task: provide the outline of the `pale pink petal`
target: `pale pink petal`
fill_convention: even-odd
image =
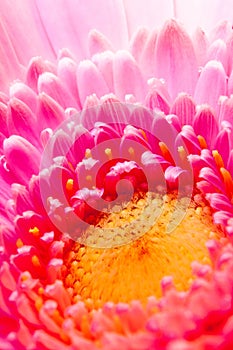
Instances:
[[[58,63],[57,72],[59,78],[62,83],[66,85],[66,87],[71,95],[73,95],[74,98],[78,106],[80,107],[79,95],[78,94],[77,82],[76,77],[77,65],[71,58],[65,57],[61,59],[60,59]],[[67,107],[71,107],[70,105]]]
[[[28,66],[27,68],[26,77],[26,81],[29,86],[34,90],[37,92],[38,79],[41,74],[45,72],[50,72],[55,74],[56,73],[56,69],[54,65],[50,62],[49,61],[45,61],[40,57],[33,57],[30,61]]]
[[[146,3],[142,0],[123,0],[124,4],[129,32],[130,38],[135,31],[136,31],[139,26],[147,26],[150,30],[163,24],[166,19],[174,16],[173,7],[173,1],[169,0],[160,1],[158,0],[147,0]]]
[[[122,3],[118,1],[107,2],[103,0],[95,2],[88,0],[56,0],[56,10],[47,11],[54,8],[54,0],[37,0],[36,3],[44,26],[48,36],[51,41],[56,52],[63,47],[69,48],[76,56],[78,60],[85,57],[88,51],[87,37],[90,30],[94,28],[105,35],[113,43],[114,47],[119,48],[125,47],[128,36],[124,9]]]
[[[176,17],[184,23],[187,29],[191,32],[198,26],[202,27],[204,30],[208,30],[213,27],[219,22],[226,19],[232,22],[233,20],[233,15],[231,10],[232,8],[232,1],[228,0],[224,1],[224,4],[217,0],[199,0],[191,1],[179,0],[175,0],[175,13]]]
[[[88,96],[94,94],[92,93],[96,93],[97,97],[100,97],[108,93],[109,91],[108,87],[102,75],[98,69],[94,64],[92,61],[87,60],[80,62],[80,63],[77,70],[77,83],[80,99],[80,101],[83,107],[85,101]]]
[[[198,27],[195,31],[192,37],[193,44],[197,60],[197,62],[199,66],[203,66],[206,62],[206,58],[207,50],[209,43],[208,44],[208,39],[205,32],[200,28]]]
[[[16,56],[21,64],[26,65],[31,57],[39,55],[43,55],[50,59],[54,59],[54,52],[45,30],[41,22],[39,13],[38,13],[36,4],[34,1],[24,0],[23,4],[14,0],[8,1],[0,1],[0,14],[1,24],[8,34],[10,40],[15,51]]]
[[[109,91],[114,91],[113,76],[113,64],[114,56],[113,52],[109,51],[105,51],[105,52],[100,53],[93,56],[92,60],[95,64],[103,76],[109,88]]]
[[[192,94],[194,90],[197,79],[198,68],[193,46],[190,38],[182,27],[174,20],[167,21],[158,35],[156,47],[156,58],[155,62],[156,68],[156,73],[158,78],[163,78],[167,82],[168,90],[173,98],[175,98],[179,92],[185,92]]]
[[[227,51],[226,43],[223,40],[219,39],[212,43],[207,52],[207,61],[215,60],[221,62],[225,70],[226,72],[227,70],[227,66],[228,62]]]
[[[100,53],[106,51],[114,51],[113,47],[110,41],[101,33],[96,30],[93,30],[89,33],[88,38],[88,47],[90,56],[92,56],[97,53]]]
[[[219,97],[226,94],[226,74],[223,67],[221,63],[217,61],[209,61],[203,69],[199,78],[196,86],[194,98],[197,104],[202,104],[206,103],[210,104],[213,108],[217,107]]]
[[[129,45],[129,49],[131,53],[137,62],[139,62],[144,49],[146,43],[148,39],[149,34],[149,30],[147,28],[141,27],[133,34]]]
[[[131,55],[126,51],[118,51],[116,54],[113,67],[114,84],[115,90],[116,95],[120,97],[120,99],[125,100],[125,95],[130,94],[134,95],[138,101],[141,101],[145,95],[146,87],[145,82],[143,78],[139,68],[137,64]]]

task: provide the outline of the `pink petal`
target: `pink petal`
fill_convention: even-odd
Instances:
[[[132,37],[129,45],[130,51],[132,55],[139,64],[140,59],[144,49],[144,47],[148,38],[149,34],[148,28],[140,27],[134,34]]]
[[[44,93],[43,93],[39,95],[38,102],[38,108],[37,115],[39,123],[39,129],[41,130],[45,128],[49,128],[54,129],[64,120],[64,111],[60,105],[54,100],[51,97]]]
[[[10,169],[17,177],[23,183],[27,183],[31,176],[38,173],[40,161],[40,155],[37,149],[25,139],[20,136],[13,135],[4,141],[4,152]]]
[[[87,60],[81,62],[80,63],[77,70],[77,82],[80,99],[82,106],[83,106],[86,99],[86,98],[94,93],[96,93],[97,97],[101,97],[109,92],[109,90],[105,81],[102,75],[97,68],[91,61]]]
[[[193,37],[192,38],[194,49],[197,59],[198,66],[202,66],[206,63],[206,59],[207,49],[208,45],[209,45],[207,37],[205,33],[202,29],[198,27],[194,33]]]
[[[39,76],[38,83],[38,92],[41,93],[43,92],[50,96],[59,104],[64,108],[71,107],[77,107],[77,103],[72,95],[65,87],[62,81],[53,74],[48,72],[45,72]]]
[[[219,151],[223,159],[225,166],[227,166],[229,154],[231,149],[230,134],[228,130],[224,129],[218,134],[218,135],[215,141],[215,149]]]
[[[98,54],[94,55],[92,59],[95,64],[104,78],[105,82],[106,82],[109,89],[109,91],[114,91],[113,74],[113,64],[114,56],[113,52],[109,51],[105,51],[105,52]]]
[[[20,82],[16,82],[15,84],[11,85],[10,90],[10,96],[11,98],[15,97],[23,102],[34,112],[36,111],[37,103],[37,96],[35,92],[29,87],[27,85]]]
[[[101,33],[96,30],[93,30],[89,33],[88,38],[88,47],[90,55],[91,56],[92,56],[97,53],[100,53],[106,51],[114,51],[113,47],[110,41]]]
[[[47,61],[43,61],[41,57],[33,57],[30,61],[28,66],[27,68],[26,77],[26,81],[29,86],[35,91],[37,92],[38,91],[37,89],[38,79],[41,74],[45,72],[50,72],[55,73],[56,71],[55,66],[49,62]]]
[[[175,98],[179,92],[186,92],[190,94],[193,93],[197,78],[197,63],[192,43],[190,38],[182,27],[174,20],[167,21],[158,35],[156,49],[156,69],[157,77],[165,79],[167,83],[169,91],[173,98]]]
[[[199,78],[196,86],[194,98],[197,104],[201,104],[206,103],[210,104],[213,108],[217,107],[219,97],[226,94],[226,74],[223,67],[221,63],[217,61],[209,61],[203,69]]]
[[[228,59],[227,52],[227,48],[226,44],[223,40],[219,39],[215,41],[214,41],[208,49],[207,54],[207,62],[213,60],[215,60],[221,62],[226,72],[227,70]]]
[[[58,63],[57,71],[58,77],[62,83],[66,85],[66,87],[75,100],[78,106],[80,107],[79,95],[78,94],[77,82],[76,77],[77,65],[71,58],[65,57],[61,59],[60,59]],[[70,105],[67,107],[71,107]]]
[[[194,116],[196,111],[196,107],[195,103],[192,98],[192,97],[185,93],[180,93],[175,100],[173,105],[171,109],[171,113],[177,115],[179,118],[181,125],[189,124],[192,125],[193,119]]]
[[[206,141],[208,146],[212,148],[217,135],[219,130],[217,121],[213,110],[207,105],[202,105],[197,111],[196,115],[195,116],[193,124],[195,133],[204,137]]]
[[[126,94],[133,94],[139,102],[142,100],[145,94],[145,82],[139,69],[135,61],[131,55],[126,51],[118,51],[116,54],[113,67],[114,84],[115,88],[116,95],[120,97],[124,101]]]
[[[33,144],[38,147],[38,135],[36,130],[37,128],[37,121],[35,116],[27,105],[23,102],[16,98],[12,98],[9,103],[9,109],[10,107],[9,116],[9,128],[13,134],[14,133],[20,135],[26,139],[27,139]]]

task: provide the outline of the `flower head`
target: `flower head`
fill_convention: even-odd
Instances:
[[[233,223],[232,216],[233,172],[232,141],[232,28],[230,22],[222,22],[208,35],[198,28],[192,37],[177,19],[164,20],[174,14],[184,21],[179,9],[187,10],[182,1],[164,2],[156,29],[139,27],[135,15],[138,2],[117,2],[113,8],[106,1],[90,6],[68,2],[66,9],[57,4],[57,11],[47,14],[48,2],[39,1],[24,3],[25,16],[14,16],[20,6],[14,2],[16,12],[10,13],[8,7],[10,3],[3,2],[1,43],[4,52],[10,60],[0,66],[2,71],[0,112],[1,158],[0,176],[1,190],[0,208],[1,218],[0,247],[0,314],[3,321],[1,325],[0,344],[2,349],[55,349],[120,349],[226,349],[232,346],[232,280],[233,252],[232,243]],[[14,41],[15,33],[23,24],[31,31],[29,37],[22,36],[22,42]],[[150,8],[155,9],[149,0],[147,11],[141,14],[140,24],[147,18],[150,27]],[[35,40],[36,46],[29,45],[29,38]],[[60,23],[60,28],[55,28],[54,23]],[[19,78],[9,85],[9,80]],[[102,16],[95,16],[100,9]],[[29,13],[29,21],[24,20]]]

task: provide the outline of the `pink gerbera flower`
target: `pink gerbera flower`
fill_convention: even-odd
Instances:
[[[0,235],[0,349],[169,349],[232,349],[233,253],[232,241],[233,227],[232,180],[233,164],[232,141],[233,81],[233,34],[230,13],[231,2],[224,7],[217,1],[194,2],[174,1],[141,3],[128,0],[123,2],[39,1],[33,2],[1,1],[1,42],[0,85],[0,147],[1,151],[0,182],[1,186],[0,209],[1,218]],[[197,28],[196,17],[203,29]]]

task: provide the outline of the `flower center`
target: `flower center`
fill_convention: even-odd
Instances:
[[[180,214],[187,200],[186,196],[178,200],[175,193],[165,195],[149,193],[147,194],[136,194],[128,205],[121,210],[117,208],[110,213],[104,213],[95,227],[90,227],[87,231],[87,240],[91,244],[87,246],[75,242],[65,259],[66,272],[64,274],[65,285],[73,290],[74,302],[80,299],[88,301],[94,307],[98,307],[107,301],[118,302],[129,302],[136,299],[146,302],[147,298],[152,295],[161,296],[161,279],[166,276],[172,276],[177,289],[184,291],[189,287],[194,277],[192,273],[191,265],[194,260],[204,264],[211,264],[205,243],[209,239],[220,239],[224,234],[213,224],[210,209],[203,201],[199,202],[192,200],[186,212],[184,217],[171,233],[167,233],[167,225],[172,219],[175,208],[180,207]],[[131,238],[131,243],[111,248],[93,248],[93,242],[109,239],[114,241],[118,240],[122,243],[124,237]],[[111,238],[104,236],[106,230],[108,236],[111,231],[115,233]],[[140,237],[142,231],[146,233]]]

